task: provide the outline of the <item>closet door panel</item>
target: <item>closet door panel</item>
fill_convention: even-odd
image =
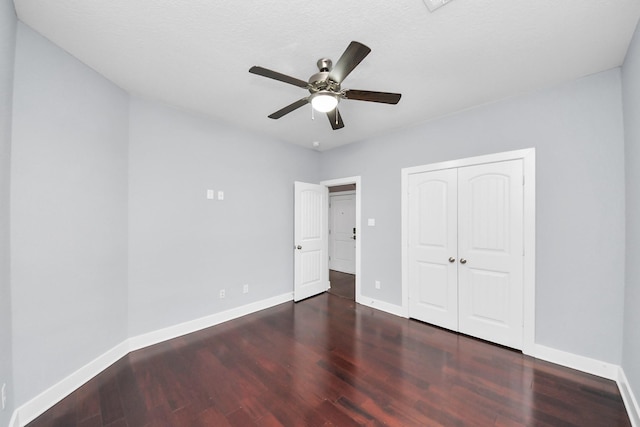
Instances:
[[[457,173],[455,169],[451,169],[410,175],[409,180],[409,229],[411,230],[409,238],[409,309],[410,317],[456,331],[458,330],[458,305],[456,252],[457,240]]]
[[[522,349],[523,293],[523,177],[521,159],[503,162],[458,168],[458,228],[459,330],[464,333],[517,349]]]

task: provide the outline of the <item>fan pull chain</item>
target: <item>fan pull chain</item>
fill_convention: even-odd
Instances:
[[[335,111],[336,115],[335,113],[335,124],[338,125],[338,118],[339,112],[337,107],[336,105]]]
[[[312,106],[311,111],[312,114],[311,115],[312,120],[315,120],[314,113],[314,109]]]

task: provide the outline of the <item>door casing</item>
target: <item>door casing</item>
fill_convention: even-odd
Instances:
[[[523,210],[524,214],[523,223],[524,256],[523,307],[523,345],[522,350],[524,354],[533,355],[535,350],[535,148],[525,149],[481,156],[401,169],[401,221],[402,229],[401,233],[402,243],[402,290],[403,312],[407,318],[409,314],[409,262],[408,258],[409,232],[409,200],[408,196],[409,186],[409,175],[424,172],[518,159],[523,159],[524,191]]]

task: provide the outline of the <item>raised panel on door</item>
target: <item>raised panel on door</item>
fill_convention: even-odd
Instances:
[[[334,270],[355,275],[355,194],[342,195],[330,196],[330,256],[329,267]]]
[[[314,184],[295,182],[294,243],[295,247],[294,266],[294,300],[298,301],[325,291],[328,287],[328,258],[327,229],[328,191],[326,187]]]
[[[409,175],[409,270],[409,311],[410,317],[456,331],[458,330],[458,305],[456,253],[457,225],[456,203],[457,193],[455,169]]]
[[[458,196],[459,316],[459,330],[464,333],[517,349],[522,349],[523,323],[523,177],[521,160],[508,161],[458,168]]]

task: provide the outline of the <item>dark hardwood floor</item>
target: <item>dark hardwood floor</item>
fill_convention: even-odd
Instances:
[[[630,426],[620,395],[614,382],[537,360],[519,353],[414,321],[400,318],[356,304],[352,301],[326,293],[299,303],[287,303],[204,330],[131,353],[103,372],[31,423],[29,427],[58,426],[70,427],[215,426],[494,426]]]
[[[355,275],[341,272],[333,270],[329,270],[329,279],[331,286],[328,292],[335,295],[355,301]]]

